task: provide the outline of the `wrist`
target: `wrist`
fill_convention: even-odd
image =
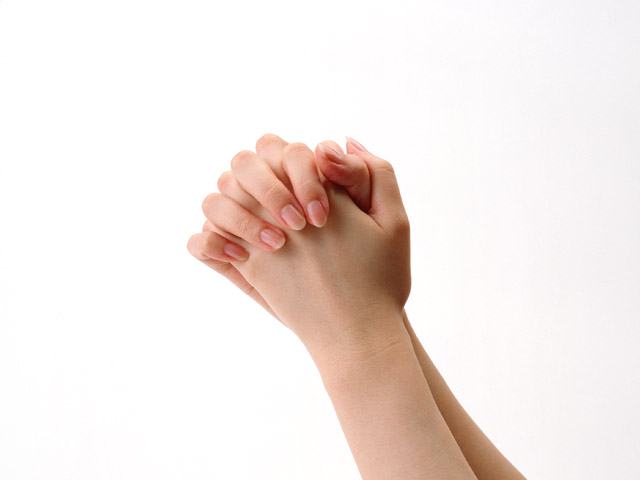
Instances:
[[[319,370],[324,381],[331,380],[340,381],[341,377],[349,378],[355,371],[377,362],[401,348],[411,347],[411,341],[403,322],[403,312],[391,310],[384,313],[379,311],[371,314],[366,318],[353,323],[336,334],[312,341],[302,340]]]

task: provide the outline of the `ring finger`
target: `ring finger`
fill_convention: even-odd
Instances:
[[[235,155],[231,162],[231,166],[233,175],[241,187],[256,200],[283,226],[295,230],[301,230],[306,224],[304,212],[293,193],[280,181],[265,160],[248,150],[244,150]]]
[[[213,226],[233,235],[267,251],[273,251],[282,247],[286,240],[284,232],[263,219],[256,216],[233,200],[219,193],[211,193],[205,199],[202,206],[204,214]]]

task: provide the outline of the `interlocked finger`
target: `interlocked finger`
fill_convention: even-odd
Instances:
[[[204,214],[213,226],[253,245],[268,251],[273,251],[282,247],[286,240],[284,232],[263,219],[258,217],[230,198],[218,193],[211,193],[205,199],[202,206]]]
[[[266,161],[251,151],[245,150],[235,155],[231,162],[232,172],[239,185],[265,208],[273,218],[286,228],[301,230],[307,224],[302,208],[294,195],[278,178]]]
[[[193,256],[200,260],[215,260],[221,262],[243,261],[249,259],[249,252],[237,243],[233,242],[213,231],[208,230],[193,235],[189,240],[188,245],[188,249]]]
[[[256,145],[256,154],[263,159],[264,159],[280,181],[289,189],[291,189],[291,184],[282,164],[283,155],[283,151],[288,142],[273,133],[266,133],[257,140]]]
[[[288,144],[283,151],[283,163],[284,169],[289,178],[296,197],[305,208],[308,221],[316,227],[322,227],[326,223],[329,210],[329,201],[324,187],[321,182],[320,176],[317,168],[314,153],[305,144],[297,142]]]

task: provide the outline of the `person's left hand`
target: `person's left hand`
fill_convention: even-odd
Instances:
[[[333,212],[324,228],[290,232],[288,242],[280,251],[267,253],[248,244],[244,245],[252,256],[249,260],[231,262],[248,283],[253,286],[278,318],[296,333],[309,349],[334,342],[348,333],[359,338],[376,335],[384,330],[384,319],[400,317],[410,288],[408,223],[392,168],[387,162],[367,152],[362,157],[377,187],[371,200],[371,208],[367,214],[356,206],[345,190],[316,177],[326,188]],[[222,192],[246,207],[264,221],[270,216],[257,200],[263,194],[255,187],[268,185],[274,177],[260,169],[264,161],[251,152],[243,151],[232,160],[233,176],[219,183]],[[313,165],[314,155],[304,144],[286,144],[282,151],[285,165]],[[214,230],[223,225],[231,225],[229,211],[220,208],[220,196],[215,194],[204,201],[204,209]],[[256,230],[247,226],[252,222],[251,216],[240,220],[235,211],[230,214],[247,231]],[[221,231],[216,232],[225,238],[244,242]],[[248,180],[246,172],[251,172],[254,176]],[[239,186],[248,186],[249,192]]]

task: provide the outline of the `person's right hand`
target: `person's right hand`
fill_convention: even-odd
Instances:
[[[364,336],[376,342],[387,342],[392,331],[399,335],[402,321],[402,311],[410,289],[408,222],[392,167],[388,162],[369,153],[362,152],[374,188],[368,213],[357,207],[344,188],[325,181],[330,206],[334,208],[324,228],[308,227],[299,232],[289,232],[286,245],[277,252],[267,252],[250,241],[236,240],[251,253],[247,261],[232,262],[237,271],[259,292],[282,322],[297,334],[310,351],[324,350],[325,345],[346,345],[341,341],[347,338],[357,338],[358,349]],[[225,203],[219,194],[209,195],[204,203],[204,211],[212,225],[221,230],[220,235],[259,231],[274,209],[263,200],[271,198],[264,191],[285,190],[262,158],[243,149],[232,161],[233,176],[220,185]],[[281,155],[285,165],[314,166],[314,153],[303,143],[284,144]],[[295,192],[295,178],[290,177]]]
[[[324,187],[326,180],[344,187],[361,210],[369,212],[371,205],[371,175],[363,156],[371,154],[355,140],[347,137],[347,153],[335,142],[328,140],[317,145],[314,153],[316,165],[287,162],[282,153],[288,143],[276,134],[265,134],[256,143],[256,154],[263,160],[274,176],[273,183],[280,182],[280,187],[265,185],[270,194],[256,195],[260,201],[247,194],[242,187],[256,189],[249,183],[240,184],[236,177],[255,180],[255,172],[248,172],[241,162],[232,162],[232,170],[224,173],[217,183],[221,193],[247,207],[263,211],[263,217],[276,225],[269,225],[265,221],[250,214],[244,209],[237,209],[243,217],[243,232],[236,232],[237,236],[227,234],[207,220],[203,226],[202,233],[193,235],[189,240],[188,249],[195,257],[230,280],[273,315],[277,317],[262,297],[234,266],[235,261],[242,261],[248,259],[248,252],[235,241],[240,238],[269,251],[278,250],[284,243],[287,237],[277,225],[285,223],[272,220],[282,208],[283,201],[294,192],[297,202],[296,206],[305,205],[307,221],[316,226],[324,225],[329,206]],[[262,231],[265,227],[269,229],[270,245],[263,241]],[[315,208],[315,214],[309,206],[314,203],[322,205],[324,213]],[[228,198],[218,198],[227,202]]]

